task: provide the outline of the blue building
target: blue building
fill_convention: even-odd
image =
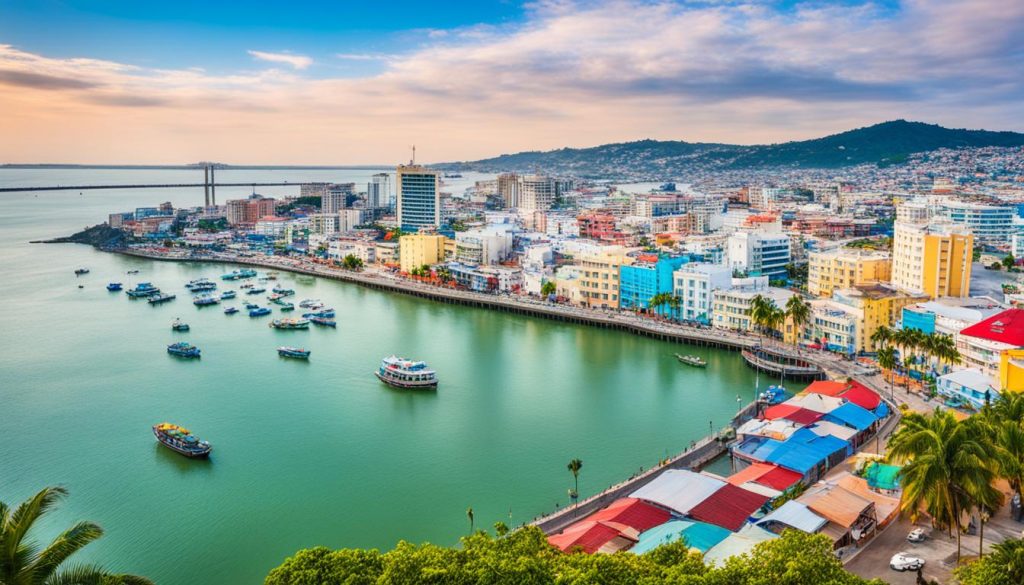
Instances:
[[[620,267],[620,308],[628,310],[647,309],[650,299],[658,294],[665,293],[672,294],[674,289],[673,272],[689,261],[687,256],[679,257],[659,257],[656,262],[639,262],[632,265],[624,265]],[[670,307],[660,307],[658,313],[669,314]]]
[[[936,329],[936,314],[927,308],[919,305],[907,306],[902,309],[902,316],[901,323],[903,329],[913,329],[921,331],[927,334],[935,333]]]
[[[441,224],[441,208],[438,172],[424,167],[413,165],[402,165],[397,168],[397,189],[398,193],[397,218],[402,231],[418,231],[424,228],[439,228]]]

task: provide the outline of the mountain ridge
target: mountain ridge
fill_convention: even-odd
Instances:
[[[666,178],[698,170],[732,170],[777,168],[830,169],[865,164],[888,165],[901,163],[911,154],[949,148],[997,146],[1002,147],[1024,146],[1024,132],[954,129],[926,123],[899,119],[808,140],[756,145],[746,145],[645,139],[583,148],[564,148],[546,151],[527,151],[478,160],[435,164],[430,166],[446,170],[545,172],[596,178],[620,175],[625,171],[634,174]]]

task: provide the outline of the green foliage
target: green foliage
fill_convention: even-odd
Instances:
[[[961,585],[1018,585],[1024,582],[1024,540],[1016,539],[1011,539],[997,544],[993,545],[991,554],[971,563],[953,570]]]
[[[992,270],[996,270],[997,271],[1001,270],[1003,266],[1000,262],[996,261],[991,264],[990,267]]]
[[[1002,263],[1004,267],[1008,270],[1014,266],[1016,260],[1012,254],[1008,254],[1007,256],[1003,258]]]
[[[226,218],[219,218],[215,219],[202,219],[198,221],[197,227],[201,230],[211,232],[221,231],[227,229],[228,225]]]
[[[351,254],[345,256],[342,260],[342,267],[348,270],[356,270],[361,269],[364,265],[363,260]]]
[[[662,585],[880,585],[879,581],[867,581],[845,571],[832,553],[832,543],[827,537],[788,530],[778,539],[760,544],[749,554],[729,559],[720,567],[706,567],[699,553],[692,551],[683,543],[667,544],[641,555],[624,552],[611,555],[578,553],[564,554],[549,545],[543,533],[537,527],[526,527],[496,539],[481,531],[461,539],[461,548],[446,548],[429,544],[415,545],[402,541],[390,552],[354,550],[329,551],[323,547],[301,551],[270,572],[264,585],[395,585],[413,583],[456,585],[484,584],[495,585]]]
[[[297,207],[302,206],[307,206],[312,207],[318,210],[321,209],[321,196],[306,196],[304,197],[299,197],[285,205],[278,206],[277,211],[280,213],[288,213]]]
[[[51,511],[68,493],[62,488],[46,488],[13,509],[4,502],[0,502],[0,585],[54,585],[60,583],[78,584],[97,583],[104,585],[152,585],[148,579],[129,575],[113,575],[93,565],[78,565],[66,567],[68,559],[80,550],[103,535],[103,530],[96,524],[89,522],[80,522],[60,534],[46,548],[41,548],[28,537],[35,523]]]
[[[553,281],[546,281],[542,284],[541,291],[541,295],[546,297],[553,294],[557,293],[557,284]]]

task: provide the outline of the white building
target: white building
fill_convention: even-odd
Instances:
[[[310,225],[310,229],[312,233],[327,235],[336,234],[339,230],[339,218],[338,214],[329,214],[322,213],[318,214],[312,214],[308,217]]]
[[[347,232],[355,230],[357,226],[362,225],[365,219],[365,210],[361,209],[343,209],[338,214],[338,230],[341,232]]]
[[[710,324],[713,310],[713,291],[731,288],[732,269],[724,265],[696,263],[690,263],[684,265],[673,273],[673,294],[680,299],[679,318],[686,321],[699,321]]]
[[[730,267],[744,272],[751,276],[767,276],[771,279],[785,279],[787,275],[787,266],[791,260],[791,245],[790,236],[783,234],[771,234],[758,231],[752,232],[741,231],[730,235],[728,242],[728,249],[727,253]]]
[[[763,276],[751,278],[732,279],[731,288],[713,291],[713,314],[712,323],[714,327],[726,329],[741,330],[754,330],[755,327],[750,316],[751,302],[755,296],[760,295],[773,301],[777,307],[782,308],[795,293],[786,289],[768,286],[768,277]]]
[[[1014,224],[1015,208],[1007,205],[988,205],[951,199],[942,203],[939,210],[941,214],[952,222],[967,227],[976,238],[992,241],[1005,241],[1015,230]]]
[[[936,383],[936,389],[939,394],[948,398],[968,404],[977,409],[981,408],[986,404],[986,395],[989,402],[995,401],[999,396],[999,392],[993,385],[993,379],[978,369],[971,368],[955,371],[937,378]]]
[[[386,207],[390,207],[392,199],[390,181],[390,175],[387,173],[379,173],[373,175],[370,182],[367,185],[367,193],[366,206],[371,209]]]
[[[557,196],[556,180],[549,176],[531,175],[520,177],[519,185],[519,208],[524,211],[544,211],[549,209],[553,206]]]
[[[456,232],[456,246],[455,258],[458,262],[485,265],[494,264],[504,261],[511,255],[513,240],[511,226],[499,225],[473,230]]]

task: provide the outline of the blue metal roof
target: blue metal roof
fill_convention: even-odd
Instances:
[[[831,435],[819,436],[804,427],[798,430],[786,441],[768,455],[766,460],[786,468],[805,474],[819,464],[838,452],[843,451],[848,455],[853,451],[850,443]]]
[[[866,430],[877,421],[877,417],[869,411],[851,402],[848,402],[826,414],[823,418],[827,420],[853,428],[859,431]]]

